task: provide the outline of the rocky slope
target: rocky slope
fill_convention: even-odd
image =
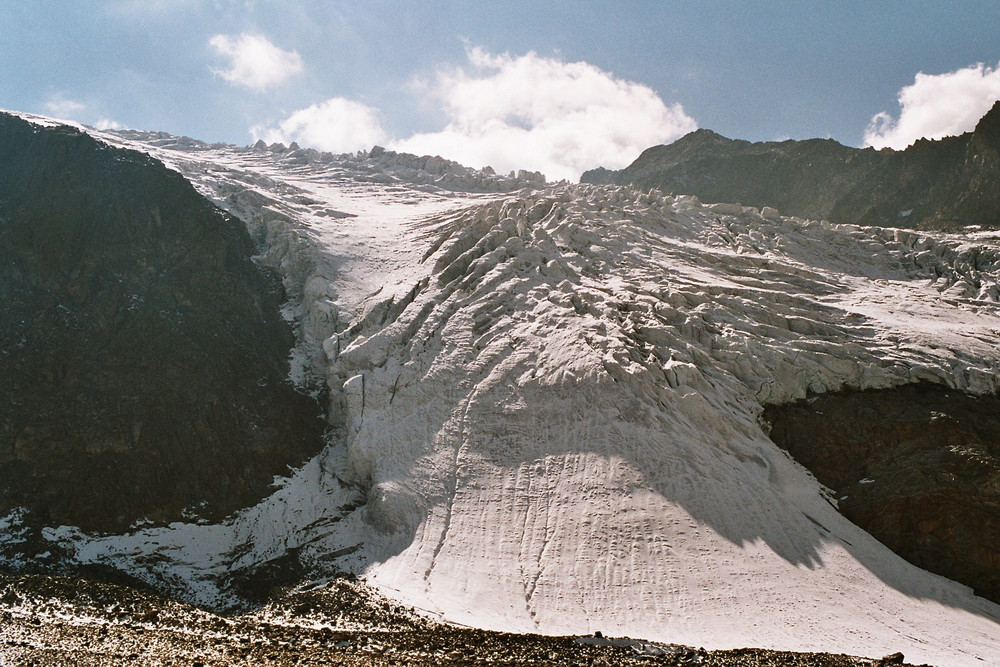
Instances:
[[[705,201],[738,201],[747,205],[776,208],[785,214],[845,223],[927,229],[957,229],[971,224],[994,229],[1000,225],[1000,105],[999,101],[971,133],[936,141],[920,140],[903,151],[849,148],[829,139],[756,143],[729,139],[708,130],[697,130],[669,145],[648,148],[627,168],[615,172],[599,168],[583,174],[580,182],[630,184],[643,188],[695,195]]]
[[[919,384],[889,390],[824,394],[781,406],[769,406],[762,417],[771,425],[770,437],[812,471],[820,482],[834,490],[842,513],[912,563],[973,587],[978,594],[1000,603],[1000,396],[970,396],[938,385]]]
[[[210,205],[185,179],[145,154],[112,148],[70,127],[45,128],[0,113],[0,416],[0,516],[24,507],[31,522],[50,525],[69,524],[100,531],[122,530],[139,520],[171,521],[185,513],[217,519],[265,495],[274,477],[321,449],[324,426],[317,401],[297,393],[287,381],[289,349],[295,340],[290,327],[278,314],[284,297],[279,283],[252,262],[253,246],[243,224]]]

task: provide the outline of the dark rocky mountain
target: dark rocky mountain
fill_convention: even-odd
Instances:
[[[887,390],[825,394],[791,404],[767,407],[763,418],[771,424],[771,438],[813,472],[819,481],[836,492],[842,513],[900,555],[916,565],[971,586],[980,595],[1000,603],[1000,396],[973,397],[939,385],[921,384]]]
[[[903,151],[850,148],[826,139],[757,143],[728,139],[708,130],[696,130],[673,143],[648,148],[627,168],[615,172],[600,168],[583,173],[580,182],[626,184],[680,194],[693,194],[708,202],[737,201],[745,205],[774,207],[784,214],[843,223],[950,230],[972,225],[1000,229],[1000,102],[996,103],[972,132],[935,141],[920,140]]]
[[[297,393],[286,380],[293,333],[277,312],[284,298],[279,281],[253,263],[254,246],[242,224],[211,205],[182,177],[146,155],[109,147],[70,127],[45,129],[0,113],[0,516],[23,505],[33,521],[103,531],[122,530],[138,519],[173,520],[192,507],[203,517],[220,517],[265,495],[274,477],[321,449],[324,426],[316,400]]]

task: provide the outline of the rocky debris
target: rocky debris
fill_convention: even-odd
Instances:
[[[849,148],[829,139],[756,143],[725,138],[709,130],[697,130],[668,145],[648,148],[627,168],[615,172],[600,168],[583,173],[580,182],[628,184],[697,196],[706,201],[737,201],[757,207],[770,206],[786,214],[845,223],[927,229],[958,229],[972,224],[994,229],[1000,227],[1000,191],[995,187],[1000,177],[1000,102],[996,103],[972,132],[935,141],[921,139],[904,151]]]
[[[385,182],[386,178],[399,180],[415,184],[432,185],[441,189],[471,192],[509,192],[528,187],[543,187],[547,181],[542,173],[522,170],[499,176],[489,167],[479,170],[466,167],[456,162],[436,156],[418,156],[386,150],[377,146],[353,156],[342,156],[347,159],[345,165],[355,169],[372,171],[375,182]],[[315,150],[312,155],[307,155],[311,159],[316,159]]]
[[[1000,395],[973,396],[937,385],[921,384],[876,391],[832,393],[766,409],[762,418],[771,425],[770,436],[834,492],[841,512],[910,562],[972,587],[978,595],[1000,603]]]
[[[756,649],[716,651],[622,638],[548,636],[491,632],[441,624],[384,601],[356,582],[337,580],[271,601],[257,611],[241,615],[221,616],[134,589],[91,581],[40,576],[0,577],[0,662],[6,666],[41,664],[54,666],[127,665],[222,665],[243,664],[285,666],[308,664],[427,666],[488,664],[505,665],[683,666],[722,667],[874,667],[878,665],[903,665],[901,653],[878,659],[823,653],[797,653]]]
[[[186,180],[147,155],[109,147],[70,127],[43,128],[7,114],[0,117],[0,382],[0,518],[19,507],[28,508],[27,521],[47,525],[69,524],[96,531],[120,531],[141,520],[165,522],[183,518],[219,518],[266,495],[274,479],[322,448],[324,425],[316,400],[296,392],[288,381],[288,353],[295,336],[279,313],[284,297],[279,281],[253,262],[255,248],[243,225],[199,196]]]

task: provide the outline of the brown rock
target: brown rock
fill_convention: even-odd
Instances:
[[[1000,396],[971,396],[936,385],[921,384],[881,391],[849,392],[822,395],[788,405],[767,407],[763,417],[771,426],[771,439],[813,472],[819,481],[836,492],[841,512],[901,556],[919,566],[970,586],[980,595],[1000,603]]]

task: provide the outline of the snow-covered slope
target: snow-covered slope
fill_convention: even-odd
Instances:
[[[613,187],[552,186],[497,195],[455,191],[489,175],[448,178],[383,155],[342,156],[211,146],[154,135],[94,133],[111,142],[146,150],[186,175],[204,194],[242,218],[268,248],[261,260],[281,270],[292,298],[287,312],[300,326],[295,378],[306,386],[329,383],[336,435],[322,454],[289,476],[273,496],[222,525],[177,524],[121,536],[89,537],[65,527],[46,531],[84,561],[118,566],[209,605],[232,602],[226,575],[292,553],[315,572],[355,571],[392,597],[453,622],[518,631],[621,634],[710,647],[754,646],[878,655],[901,649],[911,662],[986,665],[1000,657],[1000,608],[903,561],[843,518],[812,477],[770,442],[758,420],[762,403],[787,401],[814,392],[931,381],[978,394],[1000,389],[1000,239],[984,235],[962,238],[804,221],[730,204],[704,206],[696,200]]]

